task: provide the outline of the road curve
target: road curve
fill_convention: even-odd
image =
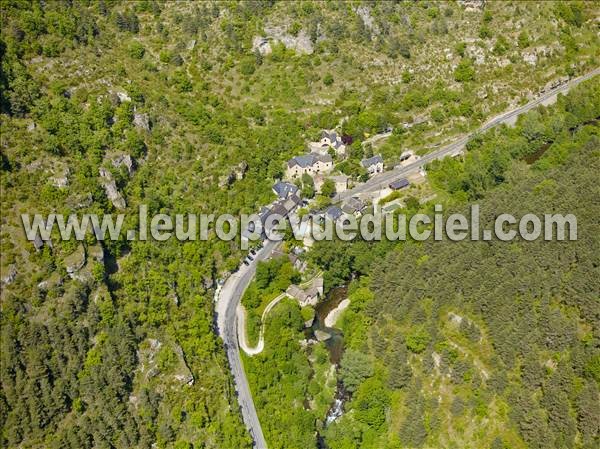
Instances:
[[[237,307],[237,331],[239,347],[249,356],[253,356],[262,352],[264,348],[264,336],[267,316],[270,312],[279,302],[285,298],[293,298],[286,292],[279,295],[267,304],[261,316],[261,322],[259,334],[259,341],[255,347],[251,347],[247,339],[246,316],[246,311],[244,307],[240,302]],[[301,289],[309,286],[317,276],[322,276],[322,272],[318,272],[314,277],[298,285]]]
[[[253,401],[251,391],[244,370],[239,349],[236,322],[236,311],[245,290],[254,276],[258,261],[268,259],[281,242],[266,240],[265,245],[258,252],[254,260],[247,266],[242,264],[240,269],[226,280],[219,293],[216,306],[218,332],[224,342],[232,374],[234,379],[238,402],[241,410],[244,422],[254,441],[254,446],[258,449],[266,449],[267,445]]]
[[[600,68],[597,68],[592,71],[582,76],[573,79],[562,85],[550,90],[534,100],[518,108],[495,117],[482,126],[477,131],[459,138],[451,144],[442,147],[423,156],[417,161],[408,165],[375,175],[366,182],[346,191],[334,196],[333,202],[339,202],[359,194],[368,193],[376,191],[386,187],[392,182],[418,170],[426,164],[434,160],[443,158],[462,150],[472,135],[486,131],[501,124],[514,124],[518,116],[533,109],[542,104],[549,104],[553,102],[559,94],[568,92],[573,87],[580,83],[600,74]]]

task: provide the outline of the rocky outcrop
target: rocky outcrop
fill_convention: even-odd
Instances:
[[[285,28],[278,26],[265,26],[264,29],[268,39],[275,42],[281,42],[286,48],[291,49],[300,54],[312,54],[314,51],[313,44],[307,32],[302,30],[296,35],[288,34]],[[254,41],[258,42],[255,37]]]
[[[484,9],[485,5],[485,0],[458,0],[458,4],[459,4],[465,8],[465,10],[470,11],[481,11]]]
[[[149,132],[151,128],[151,123],[148,114],[144,113],[134,113],[133,119],[133,123],[135,127],[144,131]]]
[[[68,198],[66,202],[68,206],[75,209],[79,209],[83,208],[88,207],[93,203],[93,198],[90,192],[86,194],[82,194],[71,197]]]
[[[154,378],[158,381],[155,384],[157,390],[164,391],[166,387],[179,388],[183,385],[193,385],[195,381],[194,377],[185,360],[185,357],[182,349],[178,344],[167,341],[163,342],[155,338],[148,338],[140,347],[138,351],[138,357],[139,363],[138,370],[138,374],[144,381],[148,381]],[[163,350],[174,353],[177,360],[170,362],[167,366],[161,365],[159,353]]]
[[[272,49],[268,39],[264,37],[258,36],[253,37],[252,50],[254,52],[258,51],[262,56],[272,53]]]
[[[248,169],[248,165],[246,161],[242,161],[242,162],[232,169],[232,171],[223,176],[219,177],[219,187],[223,188],[228,186],[232,184],[237,180],[243,179]]]
[[[133,158],[128,154],[123,154],[115,157],[111,159],[111,162],[114,167],[118,168],[122,166],[126,167],[129,175],[132,175],[135,170],[135,164]]]
[[[126,209],[126,203],[124,198],[118,190],[115,182],[113,178],[111,173],[107,170],[101,167],[99,170],[100,175],[103,179],[103,184],[107,197],[111,201],[115,208],[120,209]]]
[[[86,254],[85,249],[81,243],[76,250],[68,256],[64,258],[64,263],[67,273],[72,277],[85,265],[86,261]]]
[[[333,327],[343,312],[350,304],[350,300],[346,298],[339,303],[339,305],[329,312],[325,318],[324,323],[325,327]]]
[[[4,285],[8,285],[12,283],[15,279],[17,274],[17,269],[15,264],[10,264],[7,269],[5,274],[4,272],[1,280]]]
[[[246,161],[242,161],[238,166],[234,168],[234,173],[237,180],[241,180],[244,176],[248,169],[248,165]]]
[[[378,27],[370,13],[370,9],[366,6],[362,5],[356,8],[355,11],[362,21],[364,25],[369,31],[375,35],[379,34],[379,27]]]
[[[58,286],[62,286],[63,280],[58,273],[59,272],[55,272],[51,274],[49,278],[43,281],[39,282],[37,286],[40,290],[47,291],[48,291]]]

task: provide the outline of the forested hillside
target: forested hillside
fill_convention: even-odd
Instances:
[[[519,217],[527,213],[572,213],[578,218],[578,241],[455,241],[394,243],[388,242],[318,242],[308,257],[324,271],[328,288],[349,283],[350,308],[339,323],[344,334],[345,350],[338,375],[351,396],[340,419],[325,427],[324,414],[317,406],[306,409],[298,397],[311,401],[331,392],[331,385],[315,386],[310,370],[321,371],[323,343],[307,348],[300,346],[296,332],[304,326],[297,310],[290,306],[268,324],[266,352],[248,361],[251,378],[259,388],[266,429],[296,416],[296,423],[289,432],[293,443],[271,434],[275,447],[298,447],[315,443],[317,430],[329,448],[435,447],[530,448],[594,448],[600,439],[600,343],[600,237],[598,171],[600,167],[600,130],[596,117],[600,116],[600,84],[597,78],[571,92],[556,105],[527,114],[514,128],[504,127],[473,139],[464,160],[448,158],[431,166],[428,172],[440,196],[437,200],[451,211],[469,215],[469,207],[476,199],[482,214],[481,227],[490,229],[497,214],[506,213]],[[433,202],[398,213],[433,212]],[[313,415],[314,428],[301,423]]]
[[[361,141],[392,126],[394,133],[378,150],[392,163],[408,147],[422,154],[444,141],[478,127],[489,118],[598,65],[597,5],[593,2],[323,2],[18,1],[1,1],[0,131],[1,247],[0,447],[17,448],[251,448],[238,408],[224,351],[213,329],[213,297],[216,281],[237,267],[243,255],[236,242],[127,241],[61,241],[57,234],[39,248],[24,238],[20,213],[127,213],[126,225],[136,227],[138,205],[147,204],[151,214],[253,212],[272,200],[271,185],[282,176],[285,160],[304,151],[306,142],[343,121],[342,130],[354,140],[345,170],[354,176],[364,152]],[[464,166],[455,161],[431,168],[432,184],[456,204],[485,196],[492,206],[522,207],[542,204],[580,214],[581,240],[571,246],[526,244],[414,245],[397,249],[385,244],[366,252],[362,241],[339,252],[335,244],[312,256],[314,265],[326,268],[326,285],[344,285],[354,274],[361,277],[350,293],[357,298],[343,328],[355,363],[369,364],[357,380],[349,413],[323,433],[329,447],[387,447],[431,444],[463,446],[497,437],[508,447],[594,447],[598,373],[597,282],[597,124],[582,125],[597,117],[596,89],[561,105],[564,120],[551,123],[541,114],[514,131],[526,147],[511,146],[510,161],[493,151],[494,141],[476,140]],[[327,409],[334,377],[321,350],[313,355],[314,382],[305,386],[308,368],[299,375],[289,357],[305,368],[309,365],[297,349],[298,317],[293,303],[272,318],[286,328],[287,341],[267,334],[267,344],[286,344],[265,374],[257,405],[268,433],[294,436],[280,439],[280,448],[315,443],[315,422]],[[318,403],[314,414],[300,413],[279,427],[265,415],[274,409],[287,414],[307,392]],[[511,161],[550,141],[554,143],[532,173]],[[282,372],[284,399],[273,406],[270,387]],[[463,318],[456,330],[447,319],[449,312]],[[509,180],[507,188],[487,197],[487,192]],[[474,271],[464,274],[458,261],[467,261]],[[371,263],[374,255],[385,257],[378,268]],[[475,436],[491,421],[493,430]],[[523,322],[502,321],[523,314]]]

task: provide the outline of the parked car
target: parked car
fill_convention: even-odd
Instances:
[[[249,262],[247,260],[243,260],[243,263],[247,266],[249,266]]]

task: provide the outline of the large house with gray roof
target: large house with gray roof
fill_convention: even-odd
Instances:
[[[384,164],[381,155],[375,155],[375,156],[362,160],[361,163],[362,167],[366,169],[370,176],[378,173],[382,173],[384,169]]]
[[[312,152],[316,152],[320,154],[328,154],[330,148],[334,150],[337,155],[345,155],[346,146],[343,142],[341,138],[336,131],[332,130],[323,130],[321,136],[320,142],[310,142],[309,147]]]
[[[287,162],[286,177],[289,179],[295,179],[300,177],[305,173],[311,176],[321,173],[329,173],[333,168],[333,161],[330,155],[326,154],[308,153],[308,154],[297,156],[291,159]]]

